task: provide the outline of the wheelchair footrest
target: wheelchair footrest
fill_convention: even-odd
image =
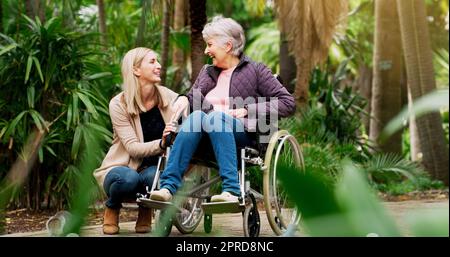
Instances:
[[[169,202],[165,202],[152,200],[144,197],[140,198],[137,198],[136,202],[140,205],[147,208],[158,209],[164,209],[171,208],[175,208],[177,212],[181,212],[182,210],[178,207],[173,204],[174,203]]]
[[[202,208],[206,214],[231,213],[237,213],[241,212],[245,210],[245,205],[244,205],[239,202],[211,202],[207,203],[202,203]]]

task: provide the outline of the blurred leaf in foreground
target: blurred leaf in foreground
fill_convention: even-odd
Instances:
[[[400,234],[391,218],[386,215],[382,205],[378,202],[376,198],[370,191],[369,186],[362,176],[362,173],[357,171],[355,167],[345,162],[343,175],[336,187],[336,193],[329,188],[322,177],[310,170],[303,172],[297,172],[295,168],[282,165],[280,167],[280,179],[287,192],[296,204],[301,214],[307,233],[313,236],[365,236],[373,234],[380,236],[399,236]]]

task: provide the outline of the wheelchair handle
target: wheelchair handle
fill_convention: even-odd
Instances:
[[[165,141],[166,143],[165,147],[171,147],[173,143],[174,137],[175,139],[176,133],[174,132],[170,132],[169,136],[168,134]]]

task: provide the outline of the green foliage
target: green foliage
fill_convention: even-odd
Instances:
[[[102,152],[100,147],[102,144],[104,132],[87,126],[84,140],[84,146],[81,157],[77,166],[79,173],[77,181],[72,184],[75,191],[70,200],[72,218],[69,225],[67,227],[65,233],[74,233],[79,234],[85,218],[88,214],[88,207],[98,198],[97,183],[92,180],[92,171],[98,167],[98,160],[103,157]]]
[[[366,184],[361,172],[357,171],[355,167],[344,163],[343,174],[335,188],[331,188],[326,185],[321,177],[313,170],[306,169],[305,173],[296,171],[294,167],[283,166],[280,170],[280,179],[283,186],[286,190],[288,194],[292,198],[302,215],[304,225],[307,233],[312,236],[365,236],[371,233],[375,233],[382,236],[398,236],[399,232],[394,223],[386,214],[380,203],[377,202],[373,193]]]
[[[330,59],[333,65],[337,66],[348,58],[352,57],[349,63],[349,67],[354,75],[356,74],[359,66],[364,65],[370,66],[372,62],[373,44],[373,33],[375,24],[374,11],[374,1],[370,0],[350,0],[349,3],[351,10],[347,19],[347,25],[345,33],[339,33],[335,38],[330,50]]]
[[[313,144],[323,148],[332,148],[337,155],[341,157],[346,156],[356,161],[360,161],[368,159],[370,147],[367,140],[360,135],[362,127],[361,116],[368,114],[364,112],[366,101],[359,95],[354,92],[351,87],[346,86],[342,89],[341,83],[346,79],[348,60],[340,64],[334,75],[328,70],[329,66],[323,71],[318,68],[314,70],[310,84],[310,98],[308,108],[304,109],[298,117],[280,122],[280,127],[287,129],[291,133],[302,143]]]
[[[390,195],[401,195],[416,191],[422,191],[438,189],[444,189],[445,187],[442,181],[432,180],[427,173],[421,173],[416,176],[414,180],[393,181],[389,181],[389,180],[385,183],[381,183],[375,184],[375,188],[380,191],[386,193]]]
[[[320,126],[325,127],[327,131],[334,133],[340,142],[350,141],[353,142],[359,142],[358,134],[359,130],[362,126],[361,119],[361,115],[368,115],[363,111],[366,104],[364,98],[354,92],[352,88],[346,85],[340,84],[347,77],[347,66],[349,59],[339,65],[335,73],[331,75],[328,67],[323,71],[317,68],[314,70],[310,84],[310,98],[309,105],[312,109],[317,106],[320,108],[322,117]]]
[[[444,108],[448,109],[449,103],[449,92],[448,88],[440,90],[436,90],[425,95],[416,100],[410,111],[408,107],[404,107],[401,112],[388,123],[383,130],[380,136],[381,143],[389,138],[389,137],[404,126],[406,121],[412,116],[418,118],[428,113],[433,112],[439,111]]]
[[[247,39],[248,41],[246,50],[246,54],[250,57],[255,61],[264,63],[266,65],[275,73],[279,73],[279,56],[280,34],[276,22],[272,22],[268,23],[265,23],[257,27],[250,29],[248,33]]]
[[[73,193],[71,185],[77,180],[79,172],[73,166],[79,159],[79,152],[86,143],[85,139],[90,130],[97,131],[102,134],[103,139],[102,143],[110,142],[112,135],[107,128],[109,124],[107,98],[103,96],[106,92],[111,92],[111,85],[106,89],[101,81],[105,79],[111,79],[111,73],[101,68],[101,64],[98,60],[102,55],[95,51],[96,46],[93,42],[94,35],[68,31],[63,27],[59,18],[52,18],[43,24],[38,20],[34,21],[24,16],[27,27],[18,34],[14,35],[16,39],[6,35],[0,34],[0,64],[1,68],[0,73],[0,99],[4,106],[0,109],[1,123],[0,132],[1,148],[12,147],[13,153],[18,153],[23,146],[28,135],[36,127],[40,130],[46,130],[47,134],[42,145],[39,150],[39,168],[46,171],[45,173],[34,170],[40,177],[35,183],[39,181],[46,181],[45,192],[38,192],[45,187],[36,184],[37,196],[52,193],[50,198],[58,202],[70,197]],[[11,160],[0,156],[7,167],[11,165]]]
[[[340,164],[344,159],[350,159],[366,172],[365,176],[369,178],[372,184],[400,183],[406,178],[413,180],[424,171],[416,164],[403,157],[392,154],[384,154],[378,153],[370,147],[368,140],[360,135],[362,127],[361,116],[366,114],[363,110],[366,102],[348,86],[341,90],[341,84],[346,78],[348,60],[340,64],[335,74],[330,75],[329,71],[317,69],[314,71],[310,86],[310,95],[309,108],[305,110],[298,116],[280,122],[280,127],[289,131],[297,138],[302,145],[306,167],[325,176],[327,183],[333,185],[339,176]]]
[[[436,75],[437,84],[438,88],[448,87],[449,85],[449,54],[448,50],[444,49],[440,49],[437,51],[435,51],[434,56],[435,68],[437,76]]]
[[[304,172],[295,171],[295,167],[283,166],[279,171],[280,179],[282,184],[302,215],[303,224],[306,233],[312,236],[356,236],[360,237],[367,236],[401,236],[402,234],[391,216],[389,216],[364,177],[364,171],[360,170],[351,162],[347,160],[341,163],[340,173],[341,175],[338,182],[334,188],[329,188],[324,182],[323,178],[314,170],[308,169]],[[448,208],[431,212],[426,215],[422,214],[409,220],[408,225],[412,228],[413,236],[448,236]],[[432,222],[428,219],[432,217]]]
[[[416,163],[410,161],[396,154],[390,153],[386,153],[384,154],[376,154],[362,164],[363,169],[367,172],[369,178],[376,183],[388,183],[399,182],[406,178],[412,181],[414,181],[418,175],[424,173],[424,170]]]

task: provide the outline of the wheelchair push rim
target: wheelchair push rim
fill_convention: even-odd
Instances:
[[[270,225],[276,235],[281,235],[292,225],[297,226],[300,220],[301,215],[296,209],[292,201],[290,201],[284,190],[280,187],[280,183],[277,171],[277,167],[282,159],[286,161],[289,166],[296,166],[303,170],[304,166],[304,162],[300,146],[295,138],[286,131],[284,130],[279,130],[271,138],[267,149],[264,162],[266,169],[264,170],[263,179],[264,203],[267,217]]]

